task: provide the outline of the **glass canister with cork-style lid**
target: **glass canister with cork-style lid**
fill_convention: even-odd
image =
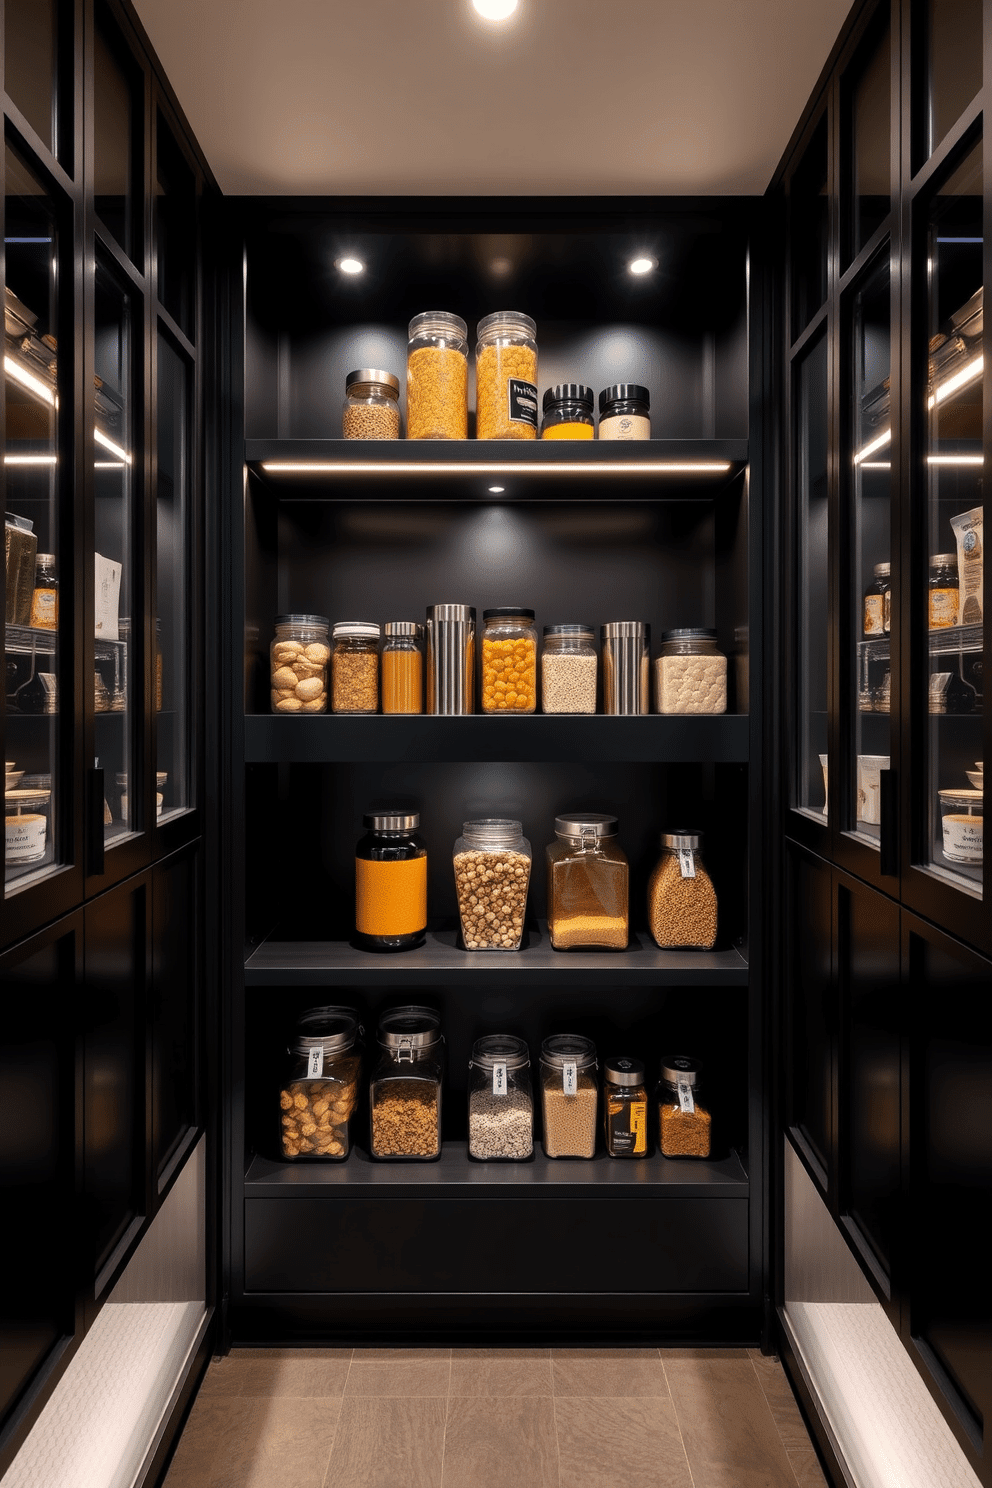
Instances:
[[[427,850],[419,833],[420,813],[394,809],[369,812],[362,817],[367,833],[356,845],[356,884],[355,941],[360,948],[376,952],[397,952],[412,949],[424,942],[427,920]]]
[[[485,1035],[475,1041],[469,1065],[468,1098],[469,1155],[478,1160],[520,1161],[531,1157],[533,1149],[533,1099],[529,1050],[523,1039],[510,1035]]]
[[[327,1006],[307,1010],[298,1019],[290,1048],[286,1076],[279,1096],[281,1156],[290,1160],[344,1160],[351,1149],[350,1124],[357,1105],[361,1071],[360,1026],[356,1011],[347,1007]]]
[[[591,1158],[595,1155],[598,1099],[597,1064],[596,1046],[591,1039],[575,1034],[559,1034],[545,1038],[541,1048],[540,1069],[544,1151],[548,1158]]]
[[[380,1015],[377,1036],[380,1054],[370,1080],[371,1154],[376,1159],[413,1160],[432,1160],[440,1157],[444,1042],[437,1010],[427,1007],[411,1005],[394,1008]]]
[[[701,1102],[701,1064],[691,1057],[681,1055],[662,1058],[658,1093],[659,1115],[659,1145],[661,1153],[667,1157],[709,1158],[711,1151],[711,1113]]]
[[[618,818],[605,813],[569,812],[555,818],[556,840],[546,848],[549,938],[555,950],[595,948],[626,949],[629,936],[629,873],[627,859],[617,841]]]

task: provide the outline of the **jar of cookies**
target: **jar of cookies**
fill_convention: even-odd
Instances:
[[[327,617],[310,614],[286,614],[277,616],[274,623],[275,635],[270,647],[270,699],[273,712],[291,714],[318,714],[327,711],[327,668],[331,653],[328,643],[329,621]]]
[[[357,1104],[361,1070],[360,1026],[357,1014],[347,1007],[325,1006],[303,1012],[296,1025],[285,1078],[279,1097],[281,1155],[288,1160],[342,1160],[350,1154],[350,1123]]]

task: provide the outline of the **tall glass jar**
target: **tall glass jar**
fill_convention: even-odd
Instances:
[[[439,1158],[441,1151],[441,1117],[444,1062],[444,1041],[440,1029],[440,1015],[433,1009],[416,1005],[392,1009],[380,1017],[377,1036],[380,1053],[370,1081],[371,1155],[376,1159],[429,1160]]]
[[[659,1148],[664,1157],[682,1157],[709,1158],[711,1151],[711,1112],[701,1101],[701,1066],[696,1060],[687,1056],[672,1056],[661,1060],[661,1077],[658,1090],[659,1122]]]
[[[528,714],[535,712],[537,688],[537,631],[534,624],[535,614],[534,610],[514,606],[489,608],[483,611],[484,629],[482,639],[482,711],[489,714],[502,712]]]
[[[449,312],[436,311],[417,314],[409,323],[407,374],[407,438],[412,439],[465,439],[467,435],[467,409],[468,357],[467,324],[458,316]]]
[[[381,661],[382,673],[382,713],[387,714],[420,714],[423,710],[423,626],[413,621],[392,621],[385,624]]]
[[[661,857],[651,875],[648,888],[648,923],[656,944],[662,949],[677,948],[712,949],[716,942],[718,922],[718,904],[714,887],[700,855],[701,833],[683,832],[661,834]]]
[[[616,621],[602,625],[603,708],[607,715],[636,715],[648,713],[650,700],[650,627],[646,622]]]
[[[628,897],[628,862],[616,839],[618,819],[609,814],[577,812],[555,818],[556,841],[546,848],[549,938],[555,950],[595,948],[626,949],[629,936]]]
[[[655,662],[655,695],[657,712],[663,714],[723,714],[727,706],[727,658],[716,645],[716,630],[700,628],[663,631],[660,650]]]
[[[378,952],[395,952],[411,949],[423,943],[427,920],[427,850],[419,833],[420,813],[394,810],[368,813],[362,817],[367,833],[356,845],[356,883],[355,940],[362,949]]]
[[[377,623],[352,621],[335,623],[332,634],[332,709],[333,713],[374,714],[378,708],[378,684],[379,666],[378,647],[380,628]]]
[[[535,320],[519,312],[496,312],[480,321],[477,328],[476,370],[477,392],[477,438],[534,440],[538,436],[538,353]]]
[[[598,1097],[596,1048],[593,1041],[580,1035],[563,1034],[546,1037],[542,1043],[540,1066],[544,1152],[549,1159],[573,1157],[590,1159],[595,1155]]]
[[[541,671],[543,712],[547,714],[595,714],[598,661],[592,627],[580,624],[560,624],[544,627],[544,642]]]
[[[521,821],[505,819],[484,819],[463,822],[463,832],[454,845],[453,866],[463,940],[466,949],[473,951],[516,951],[521,947],[532,858],[530,843],[523,835]]]
[[[348,372],[346,379],[346,395],[342,419],[342,432],[345,439],[397,439],[400,433],[399,378],[385,370],[365,368]]]
[[[296,1024],[283,1085],[279,1095],[281,1155],[290,1160],[344,1160],[351,1150],[350,1122],[357,1105],[361,1071],[360,1028],[357,1014],[350,1008],[327,1006],[315,1008],[302,1014]]]
[[[469,1155],[479,1160],[525,1160],[533,1153],[533,1099],[529,1052],[526,1041],[510,1035],[487,1035],[475,1041],[469,1065],[468,1104]]]
[[[639,1157],[647,1154],[647,1094],[645,1064],[640,1060],[623,1056],[610,1059],[604,1063],[604,1128],[607,1153],[612,1157]]]
[[[327,667],[331,652],[328,643],[329,622],[327,617],[312,614],[288,614],[275,616],[274,639],[270,646],[270,699],[273,712],[308,714],[325,713],[327,706]]]

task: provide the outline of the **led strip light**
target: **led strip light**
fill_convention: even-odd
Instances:
[[[932,409],[982,376],[984,368],[983,356],[979,354],[938,386],[928,399],[928,411]],[[854,466],[862,465],[891,441],[891,429],[885,429],[874,439],[854,455]],[[928,463],[939,465],[983,465],[983,456],[941,456],[928,456]],[[872,462],[866,468],[889,468],[884,464]]]
[[[23,367],[20,363],[10,356],[5,356],[4,361],[5,374],[20,385],[40,398],[52,407],[56,407],[56,396],[54,390],[40,379]]]
[[[477,476],[481,477],[527,475],[580,477],[610,475],[726,474],[733,468],[731,462],[701,461],[655,461],[633,464],[621,460],[592,464],[565,462],[547,463],[532,461],[510,464],[500,463],[442,462],[418,463],[407,461],[390,462],[326,461],[262,461],[262,469],[271,474],[328,474],[360,477],[398,475],[441,477],[446,476]]]

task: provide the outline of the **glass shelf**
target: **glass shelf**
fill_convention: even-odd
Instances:
[[[55,655],[57,648],[57,631],[10,624],[6,628],[6,651],[19,655]],[[94,640],[94,654],[97,660],[114,661],[118,655],[126,657],[127,641],[101,637]]]
[[[931,657],[951,655],[981,653],[983,646],[983,623],[973,625],[949,627],[929,633],[928,652]],[[890,660],[890,636],[881,636],[862,640],[857,643],[859,659],[863,662],[881,662]]]

